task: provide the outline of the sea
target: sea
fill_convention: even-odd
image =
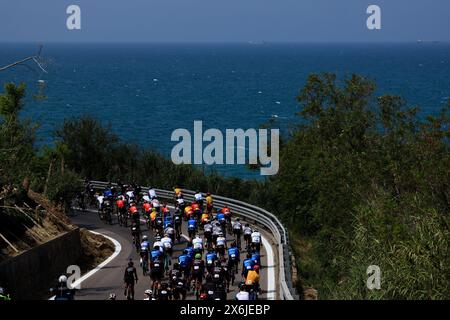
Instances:
[[[203,129],[216,128],[220,130],[258,128],[270,122],[285,135],[299,119],[296,114],[300,109],[296,98],[310,73],[333,72],[342,78],[355,72],[375,80],[378,94],[395,94],[403,96],[409,105],[420,107],[420,117],[437,114],[450,96],[450,43],[387,43],[367,44],[335,43],[331,44],[307,43],[298,44],[244,43],[211,44],[189,43],[44,43],[41,52],[42,63],[48,73],[43,72],[32,62],[0,72],[0,85],[10,82],[25,82],[28,88],[26,102],[22,115],[40,124],[37,145],[52,144],[54,131],[65,119],[87,114],[98,118],[102,123],[111,125],[115,133],[125,141],[138,144],[144,148],[151,148],[168,157],[177,142],[171,141],[172,131],[182,128],[193,130],[194,120],[203,120]],[[0,43],[0,67],[32,55],[37,55],[38,43]],[[225,176],[247,179],[261,179],[260,171],[251,171],[244,165],[200,166],[206,172],[214,170]],[[32,96],[43,93],[46,97],[42,102]]]

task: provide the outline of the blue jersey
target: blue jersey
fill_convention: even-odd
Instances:
[[[161,251],[158,249],[156,250],[152,250],[151,253],[151,259],[152,261],[156,260],[156,259],[161,257],[162,255]]]
[[[172,224],[172,219],[170,217],[166,217],[164,221],[164,228],[168,228],[166,227],[170,224]]]
[[[103,194],[105,198],[112,197],[112,195],[113,195],[111,190],[110,189],[106,189]]]
[[[187,255],[192,259],[194,256],[194,251],[193,247],[187,247],[185,250],[187,251]]]
[[[256,264],[260,264],[260,254],[255,252],[256,253],[253,253],[251,258],[254,262]]]
[[[230,259],[235,260],[239,257],[239,249],[237,247],[233,247],[229,249],[228,250],[228,254]]]
[[[188,228],[192,230],[192,229],[196,229],[197,224],[197,220],[193,219],[190,219],[188,222]]]
[[[141,252],[146,251],[148,251],[150,246],[150,243],[147,241],[143,241],[141,244]]]
[[[254,263],[252,259],[246,259],[245,261],[244,259],[243,265],[244,263],[244,268],[247,270],[252,270],[254,265]]]
[[[212,252],[211,253],[207,253],[206,256],[206,262],[209,266],[210,265],[215,261],[217,260],[217,256],[216,253]]]
[[[220,221],[225,221],[225,215],[222,213],[218,213],[217,216],[217,220]]]
[[[178,262],[181,267],[185,267],[189,266],[190,262],[190,256],[186,254],[185,254],[178,256]]]

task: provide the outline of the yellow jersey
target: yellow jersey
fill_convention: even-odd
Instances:
[[[247,275],[246,279],[245,284],[249,284],[250,285],[255,283],[259,283],[259,278],[260,278],[259,274],[255,271],[254,270],[250,270],[247,274]]]
[[[212,204],[213,202],[213,198],[211,196],[207,196],[209,197],[206,197],[206,203],[208,204]]]

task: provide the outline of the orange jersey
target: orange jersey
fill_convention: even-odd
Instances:
[[[129,212],[132,214],[136,214],[138,210],[137,210],[136,206],[133,206],[129,208]]]
[[[151,204],[149,203],[144,203],[142,207],[144,210],[144,211],[148,213],[152,208]]]
[[[193,203],[191,206],[194,211],[197,210],[201,209],[200,208],[199,204],[197,203]]]
[[[209,219],[209,214],[205,213],[203,213],[201,219],[202,223],[203,222],[208,219]]]
[[[125,204],[123,200],[118,200],[117,199],[116,204],[118,208],[122,208],[126,205]]]
[[[157,213],[158,212],[153,211],[150,215],[151,221],[154,221],[156,219]]]
[[[185,211],[186,216],[187,215],[191,215],[193,212],[193,208],[191,206],[187,206],[184,211]]]
[[[221,211],[223,214],[227,215],[231,214],[230,209],[228,208],[222,208]]]

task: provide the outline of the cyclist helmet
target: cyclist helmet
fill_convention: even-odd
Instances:
[[[147,240],[148,238],[147,234],[146,236],[145,234],[142,238],[142,240]]]
[[[128,266],[130,266],[130,267],[134,265],[133,261],[130,259],[129,263],[128,261]]]
[[[109,300],[116,300],[116,294],[114,293],[110,293],[109,296]]]
[[[200,255],[202,254],[198,253],[195,255],[195,259],[200,260],[202,256]]]
[[[145,290],[144,294],[145,292],[145,294],[150,296],[151,295],[153,294],[152,290],[148,289],[146,290]]]
[[[67,277],[65,275],[61,275],[58,280],[59,283],[66,283],[67,281]]]

